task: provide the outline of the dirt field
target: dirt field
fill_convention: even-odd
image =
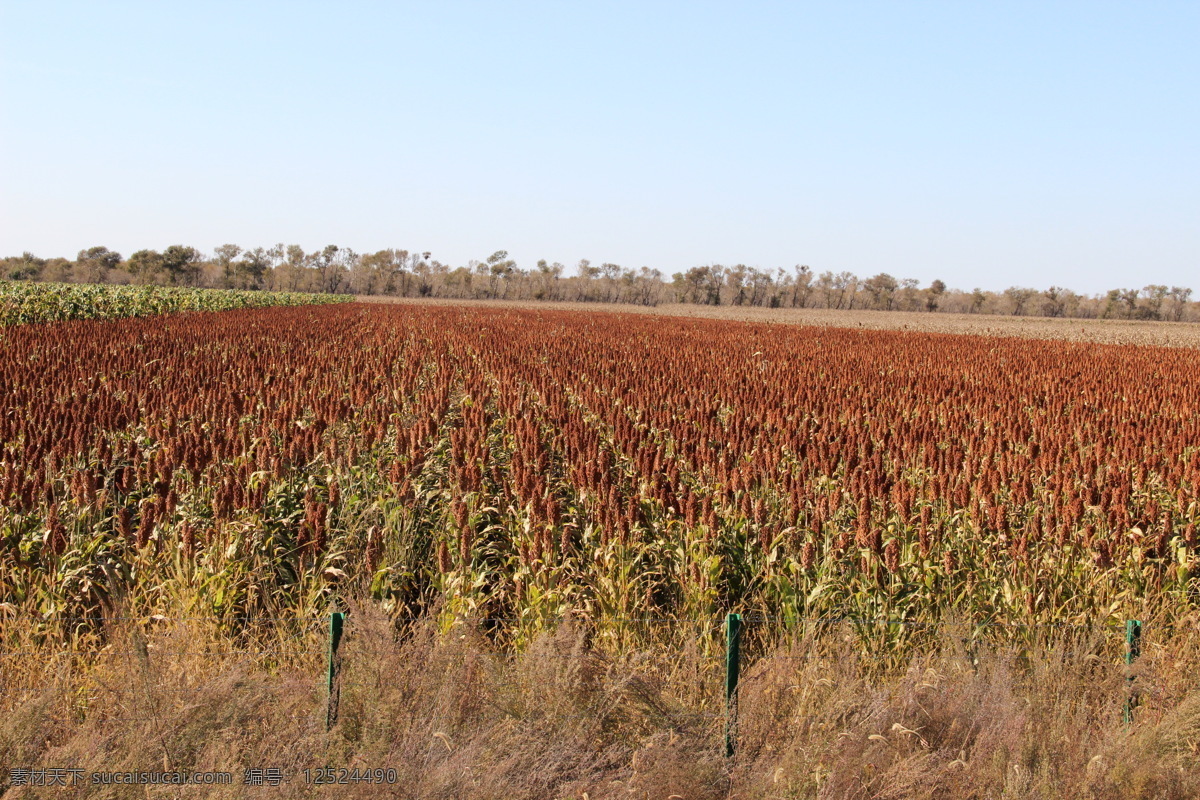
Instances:
[[[978,315],[812,309],[772,309],[753,307],[715,307],[686,304],[671,304],[649,307],[621,304],[596,303],[422,299],[359,296],[360,302],[409,303],[443,305],[521,307],[544,309],[650,314],[831,327],[908,330],[977,335],[1005,336],[1097,342],[1101,343],[1200,348],[1200,324],[1114,320],[1064,319]]]

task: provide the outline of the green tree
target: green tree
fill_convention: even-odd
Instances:
[[[935,279],[930,285],[926,291],[926,298],[925,300],[926,310],[931,313],[937,310],[940,305],[941,299],[945,293],[947,288],[945,283],[939,279]]]
[[[111,274],[121,263],[121,255],[102,246],[98,246],[79,251],[76,260],[74,272],[75,280],[79,282],[96,284],[109,283]]]
[[[864,281],[863,287],[871,299],[873,306],[878,309],[891,310],[893,306],[894,296],[899,284],[894,277],[887,273],[880,273]]]
[[[502,282],[506,282],[512,275],[516,268],[516,262],[509,258],[508,252],[504,250],[498,250],[487,258],[486,263],[489,276],[489,296],[495,298],[499,296],[499,287]]]
[[[242,288],[238,284],[235,260],[242,251],[241,247],[235,244],[224,244],[214,250],[214,262],[221,270],[221,281],[223,286],[227,288]]]
[[[201,270],[202,255],[196,249],[189,246],[179,245],[171,245],[162,253],[162,267],[173,285],[194,286],[198,284]]]
[[[332,244],[326,246],[322,251],[313,255],[311,259],[313,265],[316,270],[318,278],[319,292],[331,291],[328,287],[336,282],[336,274],[338,262],[337,258],[340,248]]]
[[[1105,297],[1105,304],[1102,314],[1103,318],[1110,318],[1129,319],[1134,317],[1137,307],[1138,291],[1133,289],[1113,289],[1108,291]]]
[[[135,252],[129,258],[125,266],[127,271],[134,276],[139,283],[158,283],[164,271],[163,255],[153,250],[144,249]]]
[[[349,276],[350,289],[354,294],[369,295],[394,292],[394,274],[402,263],[394,250],[389,249],[362,255]]]
[[[274,260],[271,251],[258,246],[252,250],[244,251],[241,259],[233,263],[233,275],[235,287],[243,289],[259,289],[263,287],[266,273],[271,269]]]
[[[677,284],[680,288],[681,300],[685,302],[713,305],[720,305],[720,294],[725,274],[725,268],[721,265],[697,266],[675,276]]]
[[[1065,312],[1065,299],[1066,291],[1063,287],[1055,286],[1051,286],[1042,293],[1044,300],[1043,308],[1046,315],[1050,317],[1062,317]]]
[[[272,280],[274,288],[285,291],[296,291],[309,288],[307,278],[310,271],[310,258],[303,248],[298,245],[292,244],[282,248],[281,261],[275,268]]]
[[[36,280],[40,278],[47,261],[37,257],[27,251],[18,257],[8,257],[3,260],[3,274],[7,279],[16,281],[25,280]]]

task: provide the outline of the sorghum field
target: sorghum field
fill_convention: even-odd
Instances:
[[[418,305],[444,305],[465,308],[491,307],[495,308],[607,312],[645,315],[727,320],[756,323],[1006,337],[1198,349],[1200,345],[1200,323],[1094,318],[1059,318],[985,314],[936,313],[863,309],[797,308],[775,308],[756,306],[715,306],[686,303],[666,303],[650,306],[597,302],[498,300],[455,300],[436,298],[406,298],[363,295],[356,298],[360,302]]]
[[[590,617],[710,616],[736,608],[776,615],[927,619],[952,609],[982,623],[1091,622],[1145,615],[1147,604],[1193,607],[1200,499],[1200,378],[1194,352],[601,315],[349,305],[10,328],[3,340],[0,488],[4,511],[3,577],[9,606],[22,614],[90,616],[106,611],[119,596],[154,614],[179,576],[205,575],[208,610],[235,618],[288,608],[361,581],[389,608],[410,615],[444,599],[446,612],[536,620],[578,609]]]
[[[576,644],[611,660],[650,649],[681,653],[728,611],[742,611],[777,631],[834,627],[843,664],[864,658],[856,679],[914,681],[905,670],[949,641],[1035,648],[1046,631],[1118,631],[1079,650],[1055,650],[1076,690],[1101,684],[1096,663],[1115,664],[1124,619],[1152,620],[1164,643],[1194,632],[1200,600],[1200,373],[1193,350],[561,311],[345,304],[16,326],[0,332],[0,611],[5,649],[57,648],[82,661],[116,641],[101,617],[211,619],[211,635],[242,643],[267,640],[339,606],[361,608],[385,630],[423,619],[435,632],[423,657],[446,673],[442,639],[456,619],[477,620],[478,652],[523,654],[561,638],[564,618],[585,631]],[[828,757],[794,780],[783,757],[798,758],[794,713],[807,702],[811,665],[772,659],[766,640],[761,651],[787,701],[746,694],[743,704],[775,703],[792,750],[763,734],[740,765],[678,773],[690,796],[883,797],[882,785],[922,786],[929,796],[998,796],[1012,772],[1004,758],[974,750],[988,725],[932,728],[896,712],[906,743],[868,753],[892,728],[862,734],[851,781],[831,766],[846,757],[838,730],[873,731],[884,717],[829,714]],[[490,796],[482,788],[449,790],[458,773],[437,759],[487,759],[455,738],[498,735],[477,713],[461,734],[442,716],[424,726],[410,708],[409,724],[424,732],[422,780],[443,781],[405,796]],[[1147,796],[1192,796],[1182,767],[1138,779],[1070,752],[1081,796]],[[1020,742],[1048,722],[1014,700],[1019,723],[983,707],[1033,669],[1029,648],[1006,660],[1002,680],[975,664],[957,697],[981,715],[1009,719]],[[1144,719],[1200,728],[1200,706],[1173,684],[1147,703]],[[494,782],[514,796],[565,796],[588,782],[564,771],[542,788],[516,787],[499,767]],[[1013,744],[1030,788],[1063,780],[1050,750],[1028,763]],[[608,750],[587,769],[636,787],[622,756]],[[627,742],[688,729],[656,719],[597,730],[637,729]],[[77,706],[55,736],[68,743],[76,726],[100,724]],[[1097,723],[1080,700],[1061,729]],[[1132,735],[1119,730],[1101,735],[1095,752],[1138,751],[1102,737]],[[888,769],[936,775],[940,783],[905,783]],[[1094,741],[1076,732],[1061,737],[1073,747]],[[876,694],[871,714],[890,706]]]

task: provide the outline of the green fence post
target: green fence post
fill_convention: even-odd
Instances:
[[[726,652],[726,692],[727,716],[725,734],[725,749],[727,758],[734,754],[734,744],[736,736],[737,716],[737,689],[740,672],[740,638],[742,627],[742,615],[729,613],[726,620],[727,647]]]
[[[1126,646],[1125,663],[1130,668],[1140,655],[1141,643],[1142,623],[1138,620],[1126,620]],[[1133,689],[1135,677],[1132,673],[1127,676],[1129,688],[1129,695],[1125,701],[1123,717],[1127,727],[1133,723],[1133,711],[1137,704],[1137,699]]]
[[[345,614],[341,612],[333,612],[330,616],[329,644],[327,678],[328,699],[327,712],[327,729],[331,728],[336,721],[337,716],[338,696],[337,677],[340,667],[340,660],[338,652],[343,632]]]

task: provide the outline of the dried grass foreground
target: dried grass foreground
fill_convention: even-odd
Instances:
[[[723,673],[718,638],[672,630],[670,646],[612,648],[569,620],[536,638],[518,653],[503,652],[477,627],[422,622],[401,627],[368,606],[353,610],[343,645],[337,721],[327,731],[324,633],[311,624],[291,631],[286,624],[236,642],[200,620],[116,624],[99,654],[87,657],[31,642],[5,666],[0,723],[0,777],[6,798],[40,797],[53,790],[10,786],[13,768],[74,768],[86,771],[221,770],[232,772],[233,785],[200,787],[80,786],[70,797],[183,797],[640,798],[1187,798],[1200,796],[1200,694],[1195,684],[1200,652],[1196,621],[1164,638],[1149,636],[1136,673],[1141,698],[1131,727],[1121,721],[1129,681],[1110,631],[1059,631],[1040,641],[973,648],[949,626],[913,654],[890,661],[870,660],[854,638],[835,625],[755,652],[742,678],[736,755],[724,757]],[[305,768],[395,769],[395,784],[357,783],[329,786],[305,782]],[[244,769],[279,768],[292,777],[280,787],[243,785]]]

